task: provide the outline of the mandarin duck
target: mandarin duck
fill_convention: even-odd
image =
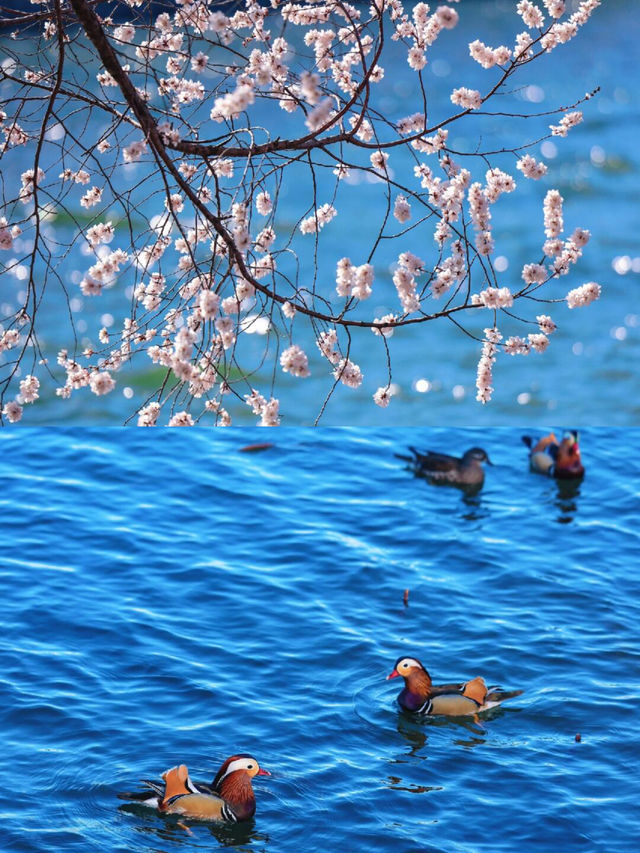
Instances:
[[[535,444],[529,436],[524,436],[522,440],[530,450],[529,459],[530,469],[535,472],[540,473],[560,479],[574,479],[581,478],[584,474],[578,442],[578,431],[570,430],[564,433],[560,443],[553,432],[543,437]]]
[[[404,687],[398,696],[398,702],[403,709],[421,715],[445,715],[456,716],[471,715],[495,707],[505,700],[520,695],[523,690],[504,691],[496,687],[488,688],[483,678],[478,676],[465,683],[434,685],[428,672],[419,660],[411,657],[399,657],[392,672],[387,676],[387,680],[401,676],[404,680]]]
[[[456,457],[445,454],[429,451],[421,452],[412,447],[408,447],[413,457],[397,454],[398,458],[406,460],[416,475],[424,477],[434,484],[445,484],[464,487],[481,487],[484,481],[484,474],[483,463],[493,464],[484,450],[478,447],[474,447],[466,451],[462,457]]]
[[[230,756],[224,763],[211,784],[192,781],[184,764],[169,769],[162,774],[163,783],[147,780],[142,780],[149,790],[129,793],[118,793],[119,798],[154,807],[164,814],[179,814],[187,817],[233,823],[250,819],[255,814],[255,800],[251,779],[257,775],[271,775],[268,771],[260,767],[256,759],[246,753]]]

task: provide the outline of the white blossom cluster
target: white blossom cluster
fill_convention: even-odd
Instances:
[[[363,264],[359,266],[354,266],[348,258],[343,258],[337,263],[336,284],[336,290],[339,295],[345,297],[352,296],[361,300],[367,299],[371,295],[374,276],[374,267],[370,264]]]
[[[311,374],[308,365],[308,358],[305,352],[297,345],[292,345],[283,352],[280,358],[280,363],[284,372],[289,372],[292,376],[303,377],[307,377]]]
[[[495,363],[498,351],[498,346],[503,337],[495,327],[484,329],[485,339],[483,343],[481,356],[478,363],[476,381],[477,394],[476,398],[479,402],[486,403],[490,400],[494,389],[492,385],[493,378],[492,373],[493,364]]]

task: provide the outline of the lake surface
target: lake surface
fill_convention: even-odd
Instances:
[[[594,280],[603,285],[603,298],[592,307],[570,311],[562,304],[551,311],[559,327],[546,354],[524,358],[500,356],[494,370],[495,395],[491,404],[483,407],[475,402],[475,374],[481,347],[449,322],[436,322],[397,331],[390,342],[396,395],[385,411],[371,401],[376,388],[387,383],[386,356],[381,341],[368,331],[354,333],[352,357],[362,368],[365,382],[359,390],[341,388],[329,401],[321,422],[325,425],[461,425],[545,424],[550,418],[563,423],[640,425],[640,312],[637,294],[640,272],[640,245],[637,201],[640,196],[640,66],[635,59],[640,33],[640,17],[627,0],[606,0],[577,39],[523,70],[514,98],[517,110],[534,113],[574,102],[599,85],[601,93],[584,107],[585,122],[549,147],[534,146],[531,153],[546,160],[550,172],[540,183],[519,180],[518,191],[494,207],[496,251],[504,268],[501,283],[513,287],[524,264],[538,259],[542,237],[542,200],[549,187],[557,187],[565,199],[565,223],[569,233],[577,226],[588,228],[593,237],[576,269],[549,290],[549,296],[562,299],[569,288]],[[464,2],[459,26],[436,42],[424,73],[432,111],[450,110],[449,92],[457,85],[483,86],[490,77],[468,58],[468,43],[477,37],[492,45],[510,44],[521,23],[510,0]],[[24,424],[122,424],[162,381],[140,369],[146,360],[120,373],[117,391],[98,399],[86,388],[66,402],[55,396],[56,383],[41,375],[44,398],[25,412]],[[364,260],[386,200],[379,186],[363,181],[356,186],[343,185],[337,198],[338,216],[322,233],[321,252],[329,282],[334,280],[336,260],[347,255],[357,264]],[[94,302],[82,298],[77,285],[88,264],[76,243],[59,268],[62,279],[72,298],[71,307],[78,331],[77,349],[97,345],[97,331],[109,318],[121,318],[130,312],[125,279]],[[302,381],[276,371],[284,426],[312,425],[334,381],[303,322],[294,339],[309,353],[311,377]],[[450,143],[457,152],[474,150],[478,137],[499,148],[543,135],[552,119],[508,122],[477,116],[455,126]],[[380,86],[380,109],[394,121],[416,111],[414,76],[398,43],[389,43],[384,85]],[[42,347],[53,363],[61,345],[73,349],[74,341],[68,329],[68,309],[59,289],[52,283],[40,313]],[[365,307],[376,317],[397,310],[397,299],[389,267],[399,252],[391,243],[381,246],[375,258],[377,288]],[[293,171],[281,191],[277,231],[288,232],[306,207],[305,176]],[[254,334],[248,345],[250,362],[257,368],[251,383],[269,396],[272,364],[260,365],[266,339]],[[0,312],[13,312],[24,288],[22,262],[13,274],[0,277]],[[8,181],[30,165],[24,147],[11,151],[4,164]],[[236,425],[254,424],[256,418],[242,402],[225,401]],[[63,213],[51,225],[50,239],[70,240],[70,224]],[[121,179],[126,189],[147,178],[142,165],[130,167]],[[431,230],[403,246],[421,256],[432,243]],[[302,267],[311,269],[313,247],[299,239],[296,244]],[[77,129],[93,142],[103,126],[86,125],[80,116]],[[394,153],[392,163],[398,177],[414,167]],[[104,218],[123,219],[118,207],[105,205]],[[472,330],[481,334],[488,321],[471,319]],[[546,307],[527,306],[531,317]],[[497,159],[496,164],[513,169],[513,162]],[[287,129],[289,119],[282,114],[283,130]]]
[[[4,850],[151,853],[225,849],[282,853],[346,850],[415,853],[533,850],[637,851],[640,576],[638,572],[640,473],[640,431],[588,428],[580,435],[587,477],[572,490],[528,471],[520,429],[280,430],[265,452],[240,452],[244,446],[266,439],[264,430],[164,431],[150,444],[147,433],[122,430],[21,430],[0,435],[0,523],[6,553],[2,561],[0,711],[5,767],[1,812]],[[124,809],[115,794],[184,761],[195,778],[210,780],[224,757],[248,750],[274,775],[256,781],[256,820],[230,831],[195,822],[186,830],[150,811]],[[384,681],[399,654],[419,656],[438,681],[476,676],[525,693],[477,722],[440,718],[419,722],[401,714],[396,705],[397,683]],[[394,455],[410,444],[450,452],[481,444],[493,460],[483,491],[474,497],[416,479]]]

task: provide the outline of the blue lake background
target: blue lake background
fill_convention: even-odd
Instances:
[[[524,264],[539,259],[542,240],[542,201],[548,189],[556,186],[564,197],[566,233],[581,225],[593,233],[578,267],[547,290],[550,297],[562,299],[570,288],[595,279],[604,288],[601,300],[590,308],[569,311],[563,304],[550,310],[559,326],[546,353],[525,358],[500,356],[494,370],[495,395],[491,404],[483,407],[475,402],[475,374],[481,346],[450,323],[438,322],[397,331],[390,342],[396,395],[386,411],[372,404],[372,393],[387,383],[386,356],[381,341],[368,331],[354,332],[352,357],[363,369],[364,381],[359,390],[340,388],[327,405],[321,424],[375,426],[545,424],[550,418],[562,423],[640,425],[640,311],[638,297],[640,258],[638,199],[640,195],[640,66],[636,59],[640,28],[637,4],[622,0],[606,0],[577,39],[523,70],[514,83],[514,93],[496,106],[534,114],[572,103],[600,85],[600,94],[583,107],[586,121],[550,147],[534,146],[530,152],[548,162],[549,174],[540,182],[526,182],[517,172],[518,190],[494,206],[496,253],[506,265],[500,283],[514,287]],[[458,85],[485,87],[495,73],[483,71],[468,56],[468,43],[477,37],[492,45],[510,44],[522,25],[512,0],[464,0],[459,27],[442,35],[431,50],[424,74],[432,115],[450,115],[449,92]],[[66,402],[55,396],[56,383],[42,376],[43,399],[25,411],[24,424],[61,424],[92,425],[123,423],[160,383],[158,375],[148,376],[145,359],[120,372],[117,391],[99,400],[85,388]],[[354,263],[364,262],[384,210],[385,198],[380,186],[363,179],[358,186],[341,185],[336,201],[339,215],[321,234],[321,277],[334,281],[336,260],[348,254]],[[59,267],[62,283],[68,288],[78,332],[77,349],[97,345],[97,334],[105,316],[120,318],[128,314],[127,277],[95,300],[82,299],[77,285],[88,262],[78,240]],[[303,381],[275,371],[284,426],[312,425],[333,383],[330,368],[317,351],[313,336],[302,321],[293,337],[309,354],[312,377]],[[472,152],[480,135],[485,146],[499,149],[542,136],[557,118],[545,117],[524,122],[470,116],[452,128],[450,143],[455,151]],[[365,306],[368,317],[381,316],[398,308],[389,266],[405,248],[428,259],[433,249],[431,229],[409,235],[400,248],[392,241],[380,247],[375,257],[376,290]],[[385,80],[375,92],[380,110],[394,121],[417,110],[414,81],[402,47],[389,41]],[[52,281],[40,311],[42,348],[53,364],[59,347],[75,345],[68,328],[68,309],[59,287]],[[281,189],[277,232],[288,234],[311,201],[307,170],[292,173]],[[120,188],[128,189],[146,180],[151,200],[136,199],[145,216],[162,205],[153,194],[160,186],[140,164],[116,173]],[[24,260],[0,280],[0,313],[14,312],[24,290]],[[269,395],[272,362],[261,363],[266,339],[254,334],[248,346],[248,361],[256,371],[250,382]],[[29,166],[27,151],[18,147],[6,156],[7,196],[14,176]],[[77,131],[90,148],[107,125],[77,117]],[[256,419],[244,403],[225,398],[235,424],[254,424]],[[71,240],[71,225],[62,215],[50,224],[49,239]],[[412,183],[412,163],[393,152],[390,162],[397,177]],[[312,243],[300,237],[293,241],[304,269],[312,269]],[[106,189],[104,206],[91,211],[100,219],[123,219]],[[278,111],[278,132],[299,133],[299,116],[289,118]],[[472,331],[479,335],[491,319],[490,311],[467,318]],[[532,320],[546,305],[520,303],[520,312]],[[46,157],[59,157],[56,146],[42,154],[44,168],[59,168]],[[514,158],[496,158],[495,164],[513,170]],[[321,186],[322,199],[333,192],[333,177]],[[126,229],[123,220],[112,249]],[[25,238],[15,256],[29,249]]]
[[[640,578],[638,574],[640,431],[588,428],[580,436],[587,477],[572,489],[529,472],[520,429],[424,429],[406,430],[283,430],[268,434],[276,444],[263,452],[240,452],[244,446],[266,439],[264,430],[163,431],[150,443],[148,433],[123,430],[23,430],[0,435],[0,526],[5,547],[1,573],[0,710],[5,772],[0,808],[4,850],[163,853],[192,850],[293,851],[369,850],[414,853],[532,850],[637,851]],[[256,781],[256,820],[230,831],[195,822],[189,832],[151,812],[125,810],[115,794],[184,761],[195,778],[209,780],[227,754],[250,750],[274,776]],[[413,720],[397,711],[397,683],[384,681],[399,654],[418,655],[438,681],[478,675],[524,693],[481,721]],[[449,452],[482,444],[494,462],[477,497],[417,480],[395,456],[409,444]]]

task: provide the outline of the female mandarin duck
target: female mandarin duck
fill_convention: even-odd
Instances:
[[[484,474],[483,463],[492,464],[487,454],[483,449],[476,447],[468,449],[461,458],[430,451],[421,452],[412,447],[408,447],[413,457],[398,455],[398,457],[410,463],[412,469],[417,475],[425,477],[432,483],[453,485],[465,487],[481,487],[484,481]]]
[[[553,432],[542,438],[534,445],[532,439],[528,436],[523,436],[523,441],[530,449],[529,461],[531,470],[560,479],[576,479],[584,476],[584,469],[581,459],[577,431],[570,430],[565,432],[560,443]]]
[[[506,699],[519,695],[524,691],[520,690],[507,692],[495,687],[488,688],[483,678],[478,676],[465,683],[434,686],[428,672],[419,660],[411,657],[402,657],[397,660],[393,671],[387,676],[387,680],[400,676],[403,677],[405,686],[398,696],[398,701],[402,709],[422,715],[442,715],[459,716],[475,714],[497,706]]]
[[[176,814],[199,819],[232,822],[249,820],[255,814],[255,800],[251,779],[257,775],[271,775],[268,771],[261,768],[255,758],[245,753],[229,757],[223,764],[211,784],[193,782],[189,776],[187,767],[183,764],[165,771],[162,775],[164,786],[154,781],[144,780],[144,784],[154,793],[148,791],[118,794],[119,798],[151,806],[166,814]]]

